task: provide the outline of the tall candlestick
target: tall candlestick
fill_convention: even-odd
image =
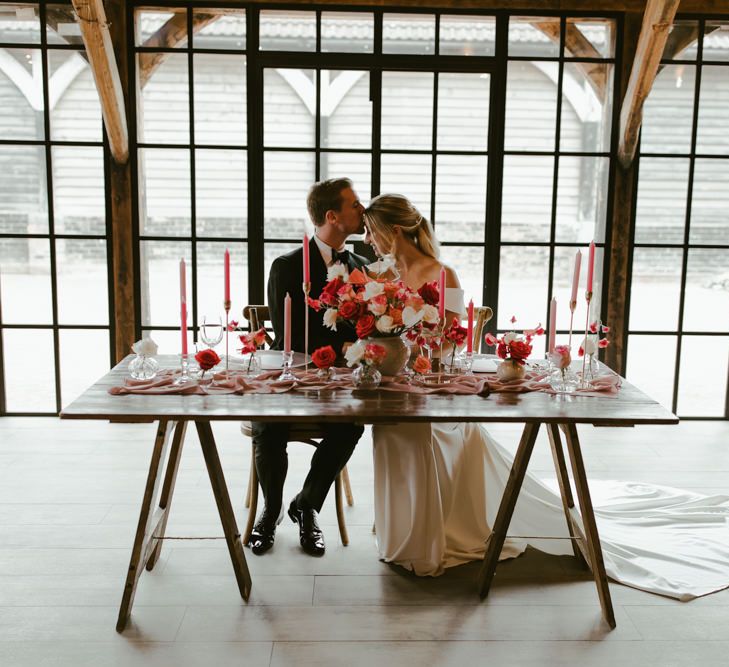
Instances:
[[[438,311],[441,322],[445,327],[444,317],[445,319],[445,296],[446,274],[445,267],[441,267],[440,275],[439,280],[439,304]]]
[[[230,254],[228,249],[226,248],[224,255],[224,302],[230,302]]]
[[[310,270],[309,247],[309,239],[307,234],[304,234],[302,247],[303,251],[303,283],[310,283]]]
[[[581,251],[577,250],[575,258],[573,278],[572,287],[571,297],[570,302],[576,304],[580,273],[581,265]]]
[[[550,302],[549,319],[548,353],[553,353],[555,348],[556,332],[556,316],[557,302],[554,296]]]
[[[291,297],[287,291],[284,301],[284,353],[291,353]]]
[[[592,295],[593,289],[594,265],[595,253],[595,244],[593,240],[589,245],[588,267],[587,280],[587,284],[586,291]]]
[[[181,351],[183,355],[187,355],[188,351],[187,342],[187,319],[186,296],[186,267],[184,259],[180,259],[180,299],[181,309],[180,313],[181,319]]]
[[[467,318],[467,346],[466,350],[468,354],[473,352],[473,334],[474,312],[474,306],[472,298],[468,303]]]

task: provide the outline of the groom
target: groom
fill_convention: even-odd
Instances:
[[[308,213],[315,226],[315,234],[309,242],[311,297],[317,299],[327,281],[327,268],[338,262],[347,265],[350,271],[365,265],[369,260],[345,250],[345,241],[350,235],[364,233],[363,208],[348,178],[324,180],[312,186],[307,197]],[[310,469],[302,489],[289,504],[288,515],[299,526],[300,542],[305,553],[316,556],[324,555],[325,546],[322,532],[317,523],[317,515],[335,478],[347,462],[364,430],[362,426],[349,423],[323,422],[317,425],[325,435],[312,457]],[[265,507],[254,527],[248,544],[255,555],[263,554],[273,546],[276,528],[282,519],[283,489],[287,471],[287,440],[290,424],[253,422],[253,437],[256,468],[265,499]],[[268,303],[275,335],[272,349],[283,350],[284,300],[287,293],[291,296],[291,345],[293,350],[304,352],[304,335],[303,252],[301,248],[276,258],[271,268],[268,285]],[[343,344],[357,339],[354,329],[343,326],[335,332],[323,326],[323,312],[309,311],[309,354],[321,346],[331,345],[341,357]]]

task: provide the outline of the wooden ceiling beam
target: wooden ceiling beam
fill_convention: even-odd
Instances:
[[[175,14],[142,44],[143,47],[156,48],[175,48],[188,39],[187,28],[187,17],[185,12],[180,12]],[[139,85],[142,89],[148,82],[153,74],[169,56],[168,52],[153,53],[143,52],[138,55],[138,67]],[[192,15],[192,31],[194,35],[206,26],[218,19],[224,13],[216,10],[215,13],[204,13],[197,11]]]
[[[88,58],[100,100],[102,113],[113,159],[120,164],[125,164],[129,156],[129,147],[126,111],[121,83],[102,0],[72,0],[81,31]]]
[[[623,167],[630,166],[635,154],[642,120],[643,107],[659,69],[660,62],[680,0],[647,0],[635,57],[633,63],[626,93],[623,99],[620,116],[620,141],[618,151],[618,157]]]

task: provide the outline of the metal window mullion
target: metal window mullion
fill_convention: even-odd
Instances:
[[[192,323],[193,345],[197,340],[198,319],[197,276],[197,231],[196,182],[195,120],[194,103],[194,66],[192,46],[193,33],[192,22],[192,10],[188,5],[186,9],[187,15],[187,43],[186,47],[188,67],[188,94],[189,116],[190,188],[190,204],[191,224],[190,228],[191,234],[190,240],[191,246],[191,285],[193,306],[192,311]]]
[[[431,145],[431,188],[430,209],[429,214],[431,222],[435,225],[435,209],[436,203],[435,199],[436,195],[437,147],[438,106],[439,82],[439,71],[433,72],[433,97],[432,120]],[[436,37],[438,33],[436,28]],[[438,25],[438,17],[436,25]]]
[[[685,309],[687,273],[690,238],[690,226],[692,207],[694,175],[699,103],[702,73],[703,38],[705,27],[705,19],[701,18],[699,22],[699,36],[697,49],[696,70],[692,124],[691,143],[689,158],[689,164],[683,250],[679,298],[677,342],[674,376],[674,383],[672,401],[672,411],[677,414],[677,408],[679,389],[681,356],[682,358],[684,313]]]
[[[315,143],[314,147],[315,169],[314,179],[317,183],[321,178],[321,75],[322,69],[314,68],[315,84],[315,108],[314,117]]]

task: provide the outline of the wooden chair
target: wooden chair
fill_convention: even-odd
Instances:
[[[485,324],[489,322],[493,316],[493,311],[489,306],[474,307],[473,347],[474,353],[479,353],[481,349],[483,331]]]
[[[337,518],[341,540],[343,545],[347,546],[349,542],[342,502],[342,491],[344,490],[348,506],[352,506],[354,502],[347,468],[346,465],[336,477],[334,487]],[[248,520],[243,539],[245,544],[248,540],[255,522],[257,506],[259,482],[256,469],[254,447],[251,446],[251,460],[249,481],[246,493],[245,505],[249,510]],[[318,446],[318,441],[322,439],[324,435],[318,428],[303,425],[296,425],[289,430],[288,442],[300,442],[314,446]],[[247,305],[243,310],[243,315],[249,323],[251,332],[261,328],[270,319],[269,308],[264,305]],[[242,422],[241,427],[242,434],[248,437],[252,437],[252,422]],[[266,341],[269,346],[273,341],[270,335],[266,331]]]

